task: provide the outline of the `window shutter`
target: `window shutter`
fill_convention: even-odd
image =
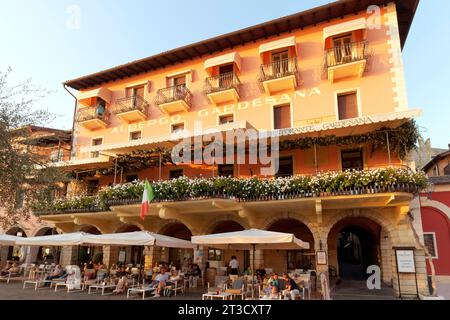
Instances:
[[[356,93],[350,93],[352,94],[339,95],[338,98],[338,104],[339,120],[347,119],[356,118],[358,117],[358,113],[357,100]]]
[[[291,127],[290,110],[290,106],[289,105],[286,105],[282,106],[274,107],[274,129],[280,129],[287,128]]]

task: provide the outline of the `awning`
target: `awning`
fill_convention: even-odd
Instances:
[[[296,40],[295,36],[291,36],[291,37],[286,38],[270,42],[260,45],[259,49],[259,53],[262,54],[265,52],[271,51],[284,48],[294,47],[296,51],[296,54],[298,54],[297,51]]]
[[[254,229],[250,229],[241,231],[197,236],[193,236],[191,240],[193,244],[209,246],[220,249],[252,250],[253,249],[264,249],[287,250],[291,249],[295,250],[304,249],[309,249],[309,243],[296,238],[293,234]]]
[[[210,75],[211,73],[211,69],[216,66],[233,63],[234,63],[239,71],[241,68],[241,59],[239,53],[235,52],[231,52],[233,53],[230,53],[219,56],[212,58],[206,60],[204,64],[204,68]]]
[[[48,163],[47,166],[59,167],[63,167],[65,169],[92,169],[101,168],[110,163],[111,163],[111,160],[109,156],[101,155],[99,157],[91,158],[78,159],[74,160],[56,162],[52,163]]]
[[[86,233],[82,232],[78,232],[74,233],[60,234],[55,235],[41,236],[24,238],[20,238],[16,243],[17,245],[40,246],[66,246],[81,245],[83,242],[83,237],[87,235]]]
[[[9,246],[14,246],[18,240],[22,239],[23,238],[11,235],[4,234],[0,234],[0,245]]]
[[[359,18],[361,19],[357,19],[342,23],[333,25],[329,27],[325,27],[323,30],[323,36],[324,40],[332,36],[343,34],[357,30],[366,30],[367,28],[366,19],[364,18]]]
[[[136,232],[118,233],[95,235],[87,235],[83,237],[83,243],[94,245],[106,245],[129,246],[155,246],[175,248],[188,248],[192,249],[196,247],[189,241],[150,232],[146,231],[138,231]]]
[[[93,90],[84,92],[80,92],[77,97],[78,102],[83,105],[87,106],[91,106],[93,98],[98,97],[104,100],[105,102],[110,103],[112,98],[112,93],[109,89],[103,88]]]

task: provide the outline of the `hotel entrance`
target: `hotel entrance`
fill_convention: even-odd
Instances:
[[[366,271],[368,266],[373,265],[377,265],[381,267],[381,262],[379,250],[380,236],[381,227],[376,223],[366,218],[350,218],[339,221],[330,231],[328,242],[330,253],[330,262],[331,276],[336,275],[342,279],[357,280],[365,280],[367,277]]]

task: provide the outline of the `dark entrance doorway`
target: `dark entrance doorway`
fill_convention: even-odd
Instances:
[[[329,249],[332,250],[335,248],[337,265],[333,266],[331,263],[331,268],[337,267],[339,277],[343,279],[360,280],[365,280],[367,277],[366,271],[368,266],[381,264],[379,257],[379,237],[381,228],[377,223],[365,218],[349,218],[338,222],[331,230],[329,236]]]

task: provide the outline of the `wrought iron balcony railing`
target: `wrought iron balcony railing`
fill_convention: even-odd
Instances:
[[[115,103],[114,107],[112,111],[114,114],[118,114],[136,110],[140,111],[145,114],[148,103],[142,96],[138,95],[134,95],[134,96],[122,98],[116,100]]]
[[[96,105],[95,106],[87,107],[80,108],[77,113],[77,122],[82,122],[97,119],[104,121],[106,124],[108,121],[108,113],[103,105]]]
[[[292,57],[294,58],[290,58],[272,62],[268,64],[264,64],[260,66],[260,82],[268,81],[269,80],[278,79],[293,75],[297,77],[298,72],[297,57]]]
[[[188,88],[184,85],[176,85],[178,86],[174,86],[162,89],[158,89],[156,97],[155,102],[158,105],[174,102],[180,100],[184,101],[189,106],[191,106],[191,103],[192,95]]]
[[[359,42],[355,42],[346,44],[339,46],[334,47],[330,49],[325,50],[325,66],[328,68],[346,64],[363,60],[368,58],[368,52],[367,48],[368,44],[367,41],[363,41]]]
[[[227,73],[221,74],[217,76],[206,78],[205,83],[205,93],[207,94],[214,93],[231,89],[235,89],[239,96],[240,84],[240,80],[234,72],[229,72]]]

